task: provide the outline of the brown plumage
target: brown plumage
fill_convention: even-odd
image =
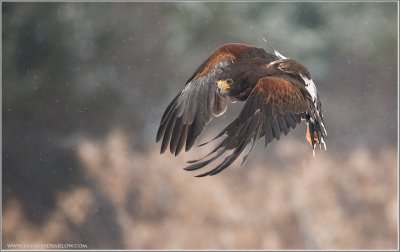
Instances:
[[[187,151],[192,148],[195,141],[213,117],[217,117],[225,112],[227,107],[227,96],[233,101],[245,101],[244,106],[236,119],[217,135],[213,140],[223,136],[226,137],[205,157],[198,160],[189,161],[190,165],[184,170],[197,170],[209,164],[228,151],[232,151],[223,161],[213,169],[197,176],[214,175],[225,169],[235,161],[249,143],[251,143],[251,147],[244,157],[242,163],[246,160],[257,139],[265,137],[265,146],[274,139],[279,140],[282,132],[285,136],[300,123],[302,119],[308,124],[306,136],[314,151],[316,143],[325,144],[324,139],[326,133],[318,94],[309,72],[305,67],[295,60],[286,58],[276,51],[272,54],[268,53],[263,49],[243,44],[225,44],[214,51],[198,68],[188,80],[185,87],[172,101],[163,114],[157,134],[157,142],[161,140],[161,153],[165,152],[168,147],[173,154],[178,155],[183,148]]]

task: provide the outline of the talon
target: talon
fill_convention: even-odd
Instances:
[[[230,79],[226,80],[219,80],[215,83],[217,83],[217,92],[221,94],[221,93],[225,93],[229,90],[230,86],[231,83],[232,85],[232,80]]]

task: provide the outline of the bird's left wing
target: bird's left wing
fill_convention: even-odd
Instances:
[[[303,95],[299,87],[293,84],[285,78],[272,76],[268,76],[260,79],[252,91],[238,117],[213,139],[214,140],[224,135],[226,136],[213,151],[204,158],[209,157],[205,161],[201,160],[188,161],[191,165],[184,169],[190,171],[199,169],[207,165],[219,157],[228,150],[234,150],[217,167],[205,173],[198,175],[198,177],[217,174],[233,163],[243,151],[250,142],[252,146],[244,157],[242,163],[246,160],[256,140],[265,135],[265,146],[274,139],[279,140],[282,132],[285,136],[289,132],[290,128],[295,128],[301,121],[301,117],[308,109],[306,99]],[[209,158],[213,153],[215,155]]]
[[[227,104],[226,97],[219,94],[216,90],[216,81],[226,69],[230,67],[237,60],[237,56],[246,52],[251,47],[243,44],[225,44],[217,49],[203,62],[189,79],[186,84],[185,88],[177,95],[169,105],[163,114],[157,134],[157,142],[162,139],[161,154],[169,147],[171,152],[176,155],[182,150],[184,146],[186,151],[192,147],[196,139],[213,117],[223,114],[226,110]]]

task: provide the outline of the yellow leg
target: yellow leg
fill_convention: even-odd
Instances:
[[[307,141],[311,144],[309,145],[312,145],[311,137],[309,131],[309,127],[307,123],[306,136]],[[317,142],[318,142],[318,134],[315,130],[314,135],[314,141]]]

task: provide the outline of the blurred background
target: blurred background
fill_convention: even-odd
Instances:
[[[2,3],[2,144],[2,191],[3,249],[10,243],[86,243],[89,249],[372,249],[397,249],[398,216],[397,123],[397,56],[397,3],[204,3],[200,2],[150,3],[133,3]],[[249,160],[241,167],[239,161],[218,176],[202,178],[192,177],[197,174],[182,170],[188,160],[202,156],[216,144],[193,149],[176,157],[169,154],[160,155],[155,136],[163,111],[194,71],[214,49],[224,43],[239,42],[265,48],[263,36],[284,55],[297,59],[309,69],[319,90],[328,132],[326,152],[317,150],[315,159],[305,137],[305,126],[301,125],[279,141],[274,141],[264,149],[262,140],[256,145]],[[228,113],[212,122],[198,141],[209,140],[238,114],[241,104],[231,104]]]

